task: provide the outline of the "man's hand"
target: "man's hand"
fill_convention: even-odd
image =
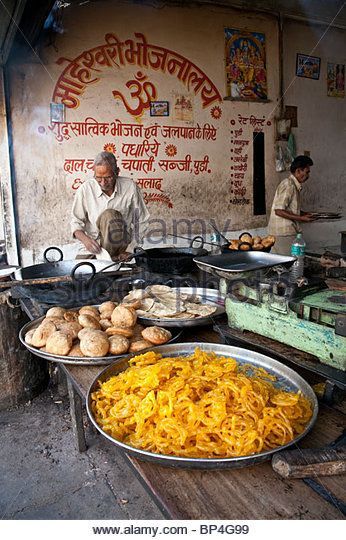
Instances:
[[[116,258],[118,259],[116,260],[123,261],[128,259],[134,254],[129,252],[128,252],[125,252],[118,254]]]
[[[300,221],[303,222],[311,222],[316,220],[317,219],[316,216],[310,213],[305,213],[300,216]]]
[[[74,232],[75,239],[76,238],[82,242],[85,247],[87,251],[95,255],[101,252],[101,248],[97,241],[91,238],[81,230],[78,230]]]

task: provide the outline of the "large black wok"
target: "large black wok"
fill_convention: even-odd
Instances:
[[[101,273],[104,269],[112,264],[111,261],[95,260],[63,260],[63,253],[58,247],[50,247],[45,250],[44,255],[45,263],[38,264],[18,269],[13,273],[13,279],[18,280],[34,280],[34,285],[23,285],[16,286],[16,296],[20,296],[29,297],[42,302],[51,304],[70,305],[76,305],[96,298],[111,286],[115,276],[118,275],[117,271],[121,265],[120,263],[114,264],[114,269],[105,273]],[[58,260],[52,261],[48,259],[47,255],[50,250],[58,251],[60,257]]]
[[[139,250],[135,249],[135,254],[137,265],[144,268],[148,271],[153,273],[174,274],[185,274],[195,271],[197,267],[193,260],[194,257],[199,256],[204,256],[208,255],[208,251],[203,249],[204,241],[202,237],[197,236],[191,240],[190,247],[183,248],[177,247],[153,248],[144,250],[140,249]],[[195,241],[199,241],[201,243],[200,247],[193,247]]]

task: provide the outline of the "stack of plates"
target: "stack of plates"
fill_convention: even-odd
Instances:
[[[327,220],[334,219],[339,219],[342,217],[341,213],[329,212],[311,212],[311,215],[315,217],[315,219],[329,219]]]

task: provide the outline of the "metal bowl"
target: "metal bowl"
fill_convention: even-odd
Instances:
[[[43,316],[39,318],[31,321],[22,327],[19,333],[19,338],[22,344],[33,354],[46,360],[52,361],[57,363],[79,365],[108,365],[114,362],[116,364],[125,357],[128,358],[128,353],[120,355],[108,355],[104,357],[84,357],[64,356],[60,356],[46,352],[32,346],[25,342],[25,336],[28,331],[38,326],[46,316]],[[177,341],[180,337],[183,330],[173,329],[171,330],[172,338],[166,343],[171,343]],[[146,350],[140,351],[142,353],[146,352]]]
[[[221,356],[232,356],[241,364],[250,364],[256,367],[262,367],[277,377],[275,385],[287,391],[300,391],[312,404],[313,414],[303,433],[302,433],[289,443],[280,447],[253,455],[233,458],[193,458],[156,454],[130,446],[112,437],[103,431],[94,418],[91,405],[92,403],[91,394],[99,388],[99,381],[103,382],[125,370],[129,367],[128,360],[136,355],[130,355],[124,358],[116,364],[112,364],[102,371],[92,383],[88,392],[86,403],[89,417],[96,428],[103,436],[125,452],[139,459],[167,466],[185,468],[212,469],[219,469],[238,468],[252,465],[270,459],[273,454],[295,444],[307,434],[315,423],[318,412],[318,406],[317,399],[312,389],[306,381],[294,371],[281,363],[267,356],[245,349],[221,344],[207,343],[184,343],[180,344],[165,345],[155,348],[155,352],[160,353],[163,357],[176,356],[186,356],[191,355],[196,347],[200,347],[204,351],[214,352]]]

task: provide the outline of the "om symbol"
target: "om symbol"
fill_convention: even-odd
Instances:
[[[129,113],[134,116],[141,116],[146,108],[148,110],[151,101],[155,100],[157,96],[157,91],[154,85],[149,82],[144,82],[148,77],[139,71],[135,76],[135,80],[130,80],[126,83],[126,87],[130,89],[130,96],[137,101],[133,104],[137,107],[132,108],[120,91],[116,90],[112,92],[115,99],[120,99]]]

